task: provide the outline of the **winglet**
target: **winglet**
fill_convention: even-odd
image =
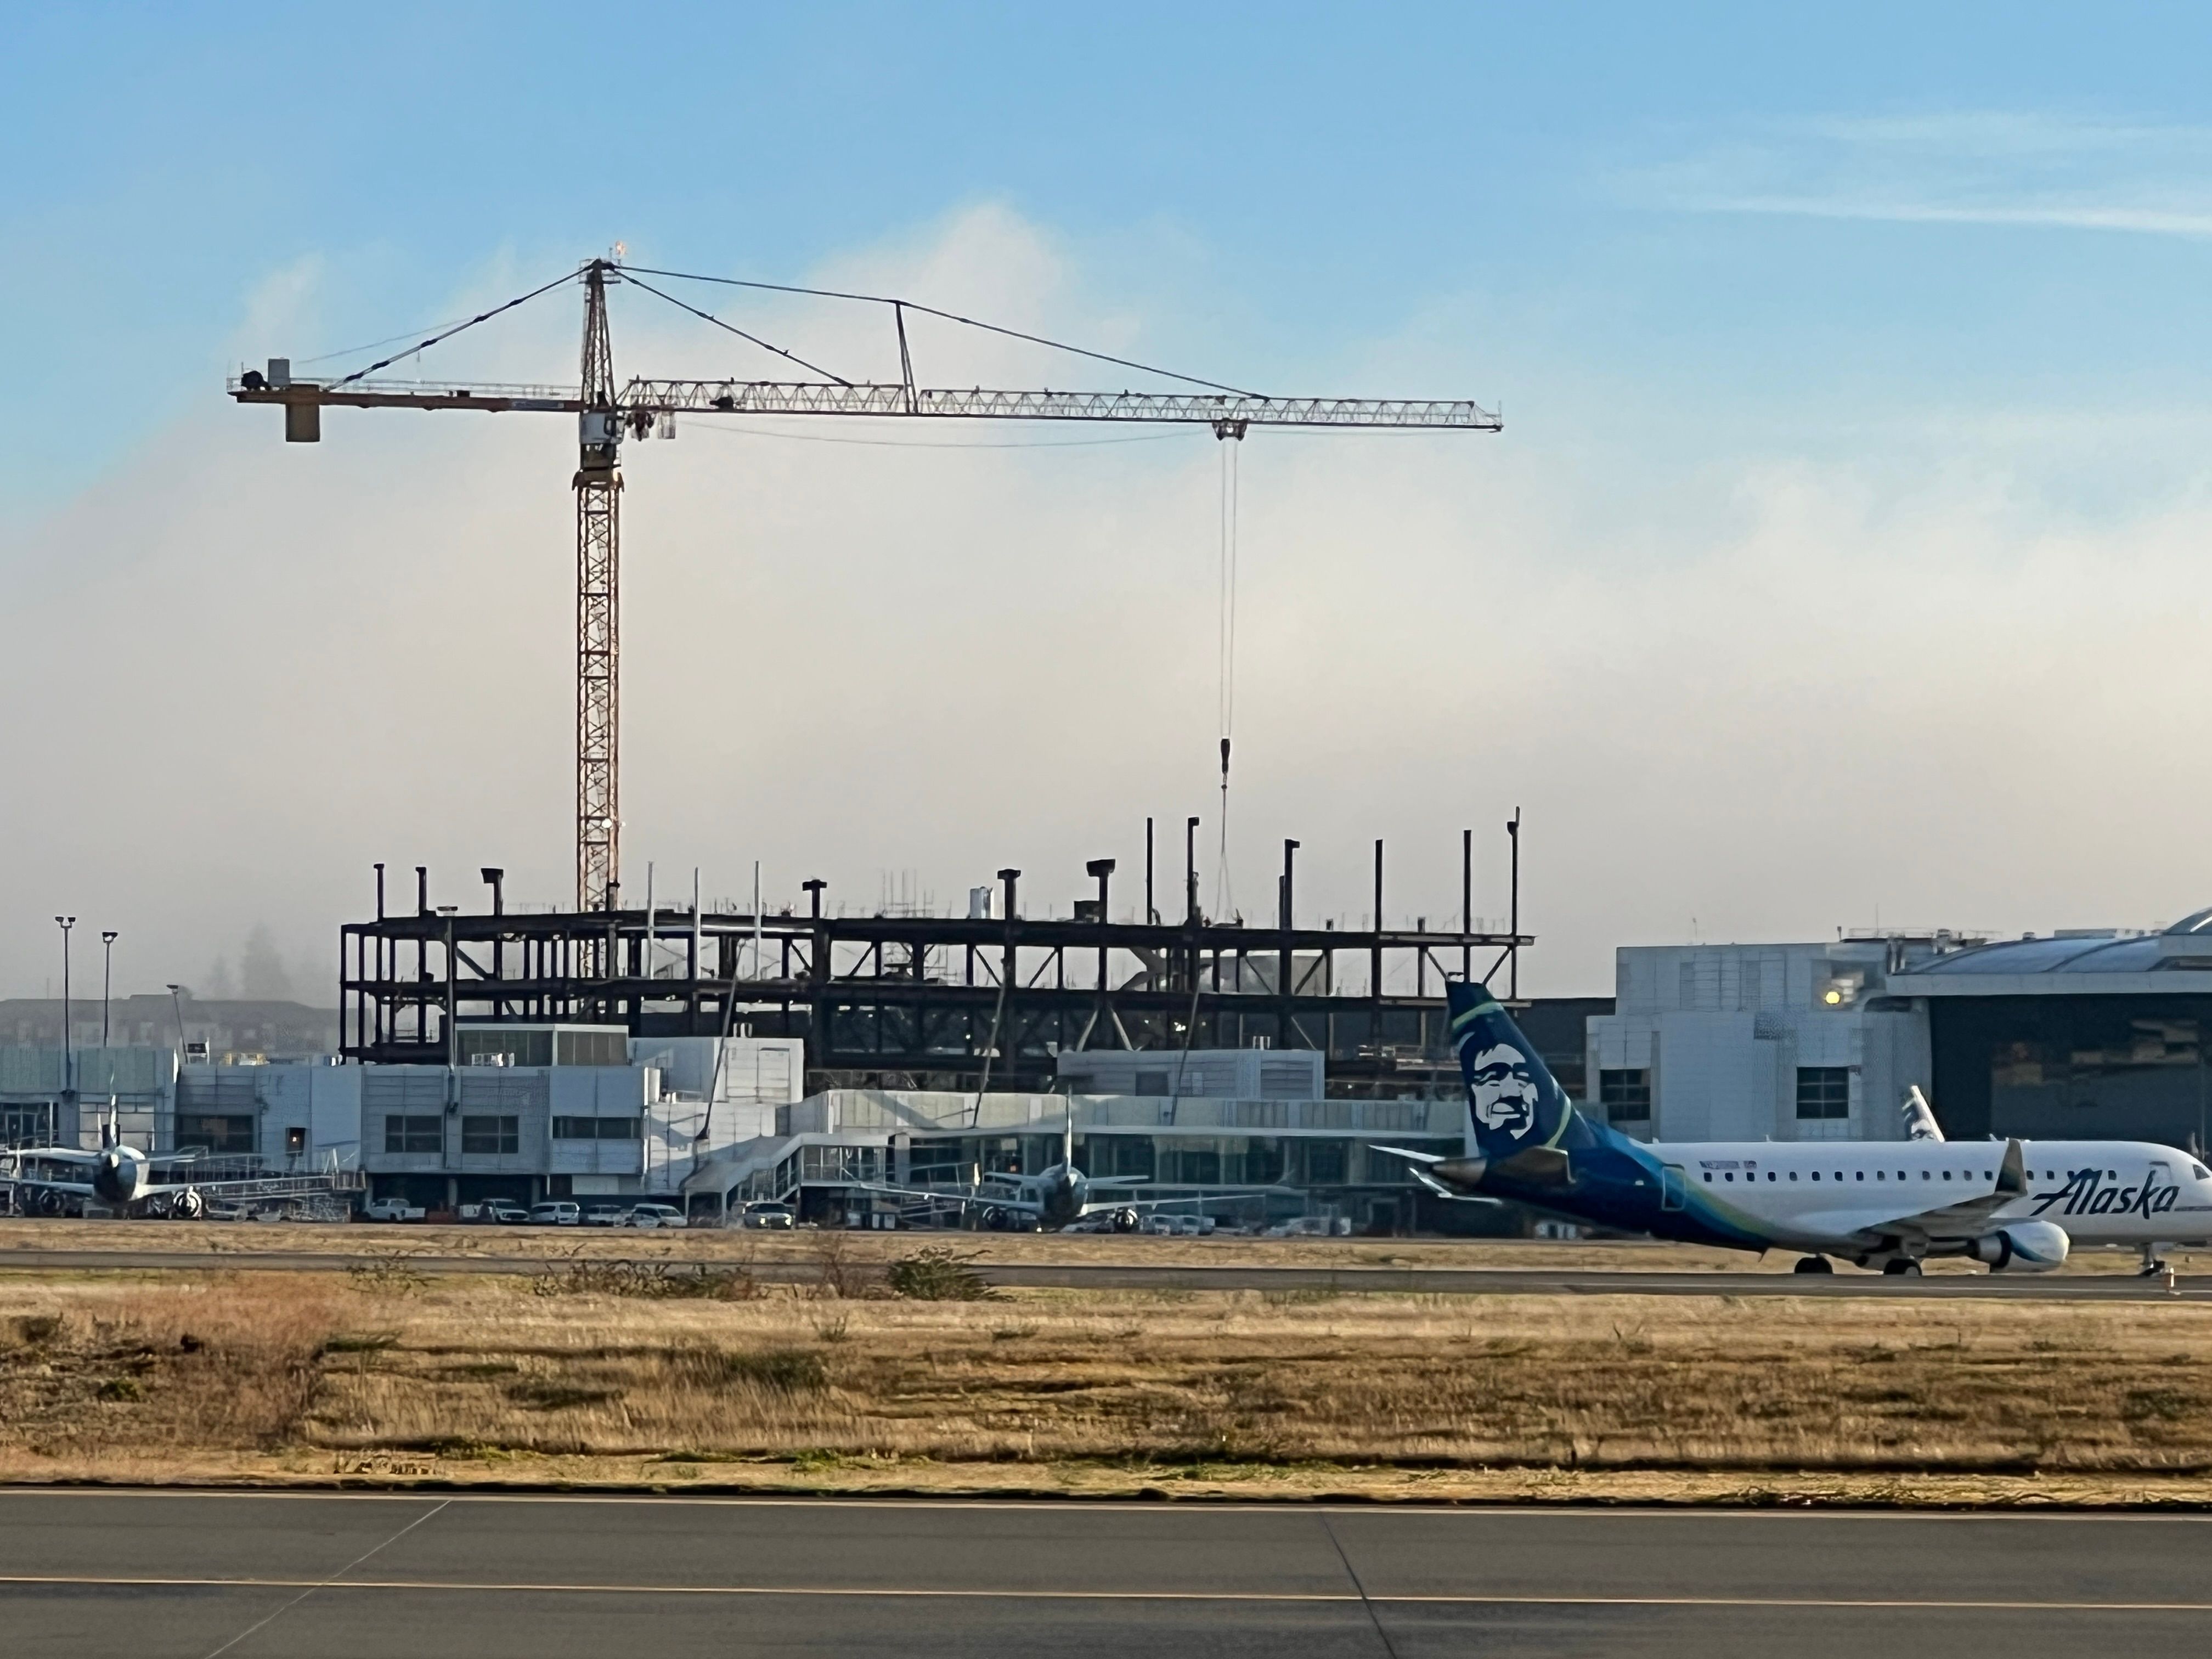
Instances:
[[[2017,1197],[2027,1192],[2029,1184],[2025,1168],[2024,1148],[2021,1139],[2014,1138],[2008,1139],[1996,1176],[1996,1191],[2000,1195]]]

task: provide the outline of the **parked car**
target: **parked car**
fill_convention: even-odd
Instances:
[[[493,1199],[473,1204],[463,1204],[459,1210],[463,1222],[488,1224],[517,1224],[528,1221],[528,1211],[519,1204],[506,1199]]]
[[[574,1201],[562,1200],[542,1202],[531,1207],[527,1218],[530,1224],[567,1226],[580,1225],[582,1215],[580,1206]]]
[[[584,1225],[612,1227],[623,1224],[629,1221],[630,1211],[624,1206],[617,1205],[597,1205],[583,1213],[582,1221]]]
[[[739,1225],[747,1228],[791,1230],[796,1226],[796,1215],[791,1205],[779,1201],[756,1201],[745,1204],[739,1218]]]
[[[389,1223],[421,1222],[424,1219],[426,1212],[423,1207],[406,1204],[404,1200],[394,1198],[381,1198],[372,1200],[363,1207],[362,1213],[365,1219],[373,1222]]]
[[[637,1228],[655,1228],[684,1229],[688,1224],[683,1212],[670,1205],[651,1202],[633,1205],[628,1212],[627,1224]]]

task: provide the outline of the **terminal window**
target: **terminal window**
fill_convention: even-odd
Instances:
[[[1799,1120],[1834,1120],[1849,1118],[1849,1068],[1845,1066],[1801,1066],[1796,1069],[1796,1115]]]
[[[394,1115],[385,1117],[385,1152],[388,1154],[435,1154],[443,1152],[442,1119],[437,1115]]]
[[[641,1120],[638,1116],[618,1117],[556,1116],[553,1120],[552,1136],[556,1140],[635,1140],[641,1139]]]
[[[178,1138],[179,1146],[204,1147],[213,1152],[252,1152],[255,1149],[255,1119],[251,1115],[189,1115],[179,1118]]]
[[[510,1115],[464,1115],[461,1121],[463,1153],[467,1154],[514,1154],[519,1152],[519,1116]]]
[[[1648,1068],[1600,1070],[1601,1102],[1609,1122],[1647,1122],[1651,1115],[1650,1075]]]

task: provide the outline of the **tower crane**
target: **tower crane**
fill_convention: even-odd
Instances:
[[[672,428],[677,414],[1205,424],[1221,440],[1242,440],[1252,427],[1502,431],[1502,417],[1471,401],[1268,397],[1184,376],[902,300],[660,270],[598,257],[547,283],[340,379],[295,378],[286,358],[231,378],[227,389],[238,404],[282,405],[286,442],[319,442],[324,407],[569,413],[579,418],[579,463],[574,477],[577,562],[576,890],[580,912],[613,907],[619,876],[619,605],[621,443]],[[891,309],[902,374],[898,382],[850,381],[651,285],[647,276],[879,304]],[[377,380],[379,371],[572,282],[585,292],[580,380],[574,386]],[[1162,392],[937,388],[917,385],[906,331],[910,311],[1182,382],[1191,390]],[[607,300],[610,286],[632,285],[806,370],[817,378],[785,380],[615,379]]]

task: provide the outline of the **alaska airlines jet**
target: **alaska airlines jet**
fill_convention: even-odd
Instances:
[[[1832,1256],[1894,1274],[1916,1274],[1926,1256],[1963,1256],[2008,1272],[2049,1272],[2063,1263],[2074,1243],[2141,1246],[2147,1273],[2161,1269],[2158,1249],[2212,1239],[2212,1170],[2167,1146],[2121,1141],[1946,1141],[1917,1088],[1907,1098],[1908,1140],[1700,1143],[1637,1142],[1578,1112],[1500,1004],[1480,982],[1447,984],[1449,1037],[1459,1056],[1470,1103],[1464,1154],[1457,1158],[1377,1146],[1409,1161],[1422,1184],[1448,1199],[1513,1200],[1570,1218],[1670,1240],[1760,1251],[1778,1248],[1805,1252],[1796,1272],[1832,1273]]]

